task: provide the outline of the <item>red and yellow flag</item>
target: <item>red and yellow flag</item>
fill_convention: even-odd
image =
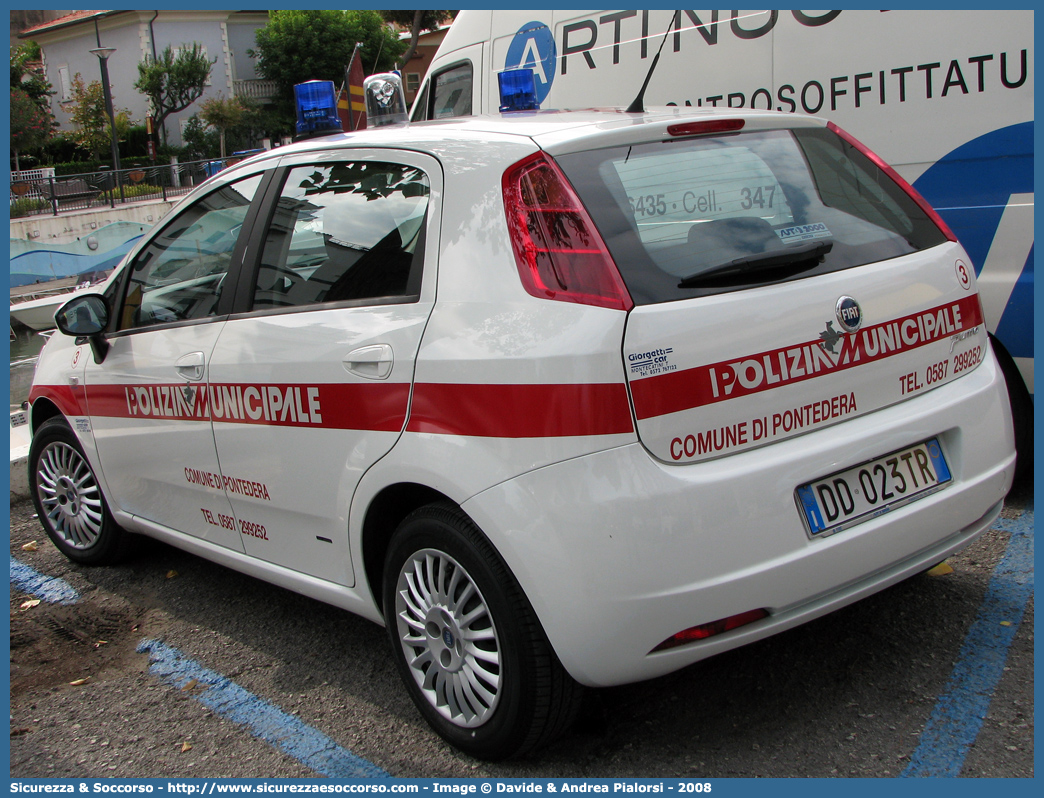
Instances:
[[[348,74],[347,86],[341,90],[338,100],[338,114],[341,120],[345,132],[366,129],[366,112],[363,88],[364,75],[360,56],[355,53]]]

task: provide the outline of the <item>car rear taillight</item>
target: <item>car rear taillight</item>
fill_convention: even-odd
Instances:
[[[726,618],[692,627],[675,634],[652,649],[651,653],[668,649],[691,642],[708,638],[746,625],[768,616],[768,612],[764,609],[755,609]]]
[[[845,141],[865,156],[884,172],[917,203],[929,218],[936,224],[948,240],[955,242],[959,240],[946,223],[932,207],[913,187],[879,156],[858,140],[832,122],[828,122],[827,127]]]
[[[502,183],[507,220],[513,251],[523,284],[528,293],[536,297],[629,311],[633,306],[633,302],[601,237],[572,187],[552,159],[541,151],[515,164],[505,172]]]

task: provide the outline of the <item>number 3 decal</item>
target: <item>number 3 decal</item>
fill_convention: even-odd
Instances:
[[[955,270],[958,281],[963,289],[968,290],[970,289],[971,279],[969,269],[970,267],[962,260],[957,260],[955,264]]]

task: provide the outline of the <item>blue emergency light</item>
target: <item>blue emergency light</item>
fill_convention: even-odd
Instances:
[[[296,131],[299,137],[307,137],[342,132],[343,128],[337,109],[337,100],[333,82],[329,81],[312,80],[294,86],[297,115]]]
[[[539,110],[539,104],[536,98],[536,92],[534,72],[531,68],[516,68],[502,71],[498,73],[498,78],[501,104],[499,108],[500,112],[513,111],[528,111]]]

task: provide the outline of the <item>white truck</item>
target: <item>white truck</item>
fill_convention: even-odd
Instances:
[[[588,11],[462,10],[432,62],[411,113],[413,121],[498,111],[498,72],[524,66],[534,70],[537,98],[543,109],[628,106],[637,95],[662,42],[663,48],[645,94],[645,105],[752,108],[826,116],[876,151],[930,202],[956,234],[973,260],[990,337],[1007,376],[1022,468],[1032,463],[1033,325],[1033,181],[1034,15],[1032,10],[959,11],[867,10],[822,11],[648,10]]]

